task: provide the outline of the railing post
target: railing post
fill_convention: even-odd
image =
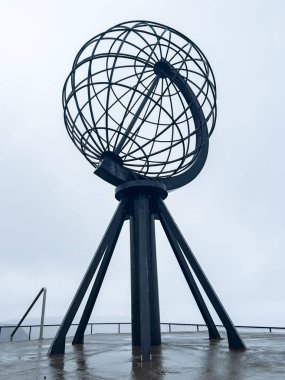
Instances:
[[[31,340],[31,331],[32,327],[30,324],[29,329],[29,340]]]
[[[91,335],[93,335],[93,323],[91,323]]]
[[[118,334],[120,334],[120,323],[118,323]]]
[[[197,323],[197,332],[199,332],[199,325]]]
[[[45,314],[46,298],[47,289],[44,286],[43,291],[42,309],[41,318],[40,327],[39,340],[42,340],[43,338],[44,319]]]
[[[169,332],[171,333],[172,332],[171,329],[171,324],[169,322]]]
[[[271,333],[272,332],[272,328],[270,326],[269,328],[269,332]]]

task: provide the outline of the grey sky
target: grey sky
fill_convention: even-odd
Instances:
[[[169,194],[166,203],[181,229],[234,322],[238,324],[261,324],[284,325],[285,316],[284,295],[285,240],[284,233],[284,161],[284,127],[285,3],[281,0],[221,1],[159,1],[147,0],[140,2],[132,0],[95,2],[90,0],[75,1],[71,0],[21,1],[1,2],[0,19],[1,71],[0,77],[1,101],[0,121],[1,125],[0,154],[1,158],[0,211],[1,218],[0,321],[19,318],[40,288],[45,285],[48,289],[47,316],[63,316],[115,209],[114,188],[93,174],[93,168],[76,149],[67,135],[62,118],[61,90],[76,53],[87,40],[117,23],[134,19],[145,19],[164,23],[184,33],[202,49],[212,66],[217,81],[218,101],[218,118],[216,128],[210,142],[209,158],[203,171],[193,183]],[[203,322],[164,235],[158,232],[158,254],[161,321]],[[95,314],[107,316],[130,316],[129,263],[128,232],[127,223],[113,258],[95,309]],[[35,310],[33,316],[40,314]]]

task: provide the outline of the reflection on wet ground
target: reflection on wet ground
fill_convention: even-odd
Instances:
[[[26,342],[4,343],[0,344],[0,379],[28,379],[59,379],[68,380],[72,379],[117,380],[123,379],[138,380],[181,380],[185,379],[204,380],[244,380],[248,379],[263,380],[285,379],[285,335],[274,333],[244,333],[242,336],[249,350],[242,352],[228,350],[226,339],[219,341],[209,342],[206,332],[193,332],[191,333],[181,333],[163,334],[163,346],[152,348],[152,361],[141,363],[138,348],[132,348],[130,334],[98,334],[86,337],[84,345],[72,346],[69,340],[67,342],[65,355],[46,356],[51,340]]]

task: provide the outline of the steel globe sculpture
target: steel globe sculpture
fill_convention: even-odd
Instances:
[[[188,38],[173,29],[157,23],[141,21],[137,22],[133,21],[118,25],[93,38],[82,47],[76,57],[70,74],[65,84],[63,92],[64,119],[67,130],[75,145],[95,168],[99,167],[104,156],[123,167],[122,178],[108,176],[107,180],[116,186],[124,180],[124,176],[135,179],[142,177],[159,179],[169,189],[180,187],[193,179],[200,171],[205,161],[208,148],[208,139],[214,129],[216,118],[216,90],[215,81],[210,65],[201,50]]]
[[[147,21],[132,21],[117,25],[91,39],[78,52],[63,90],[64,122],[70,137],[78,149],[95,168],[95,174],[115,186],[115,195],[119,205],[100,243],[49,350],[50,355],[64,353],[66,336],[93,278],[95,278],[72,344],[83,344],[84,335],[125,219],[130,221],[131,312],[132,318],[132,345],[141,347],[141,360],[151,360],[151,346],[161,345],[161,337],[155,237],[155,220],[159,220],[208,329],[209,339],[220,339],[220,336],[194,277],[193,272],[227,331],[229,347],[233,349],[245,349],[244,343],[194,255],[165,205],[164,201],[169,191],[187,184],[197,176],[206,162],[209,146],[209,140],[216,123],[216,85],[211,67],[205,56],[194,42],[179,32],[167,26]]]

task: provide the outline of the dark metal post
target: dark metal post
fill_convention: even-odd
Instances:
[[[148,253],[149,253],[148,260],[149,258],[149,281],[150,303],[150,312],[151,334],[151,345],[156,346],[161,344],[160,314],[159,305],[159,295],[158,286],[157,267],[156,252],[155,229],[155,220],[153,214],[150,217],[150,240],[151,248]]]
[[[190,270],[185,259],[180,247],[175,238],[173,232],[166,221],[163,213],[159,214],[160,220],[164,230],[172,248],[178,262],[186,280],[195,300],[205,322],[207,326],[209,334],[209,339],[221,339],[220,335],[217,329],[208,309],[204,301],[200,291]]]
[[[84,334],[96,301],[100,290],[111,259],[124,221],[124,217],[122,214],[122,217],[114,231],[113,236],[110,237],[110,242],[109,242],[102,260],[92,288],[81,318],[74,337],[72,344],[83,344],[84,340]]]
[[[125,201],[122,200],[119,205],[108,227],[98,248],[76,293],[69,308],[57,333],[50,347],[49,351],[49,355],[59,354],[65,352],[65,340],[67,333],[74,318],[82,301],[99,264],[101,260],[103,255],[107,248],[113,235],[124,216],[125,208]]]
[[[139,263],[139,256],[137,252],[137,242],[138,228],[132,210],[130,216],[130,261],[131,283],[131,316],[132,344],[134,346],[140,346],[141,342],[140,316],[140,289],[139,278],[140,274]]]
[[[151,348],[151,330],[150,319],[149,278],[149,252],[151,248],[150,227],[150,207],[149,196],[144,192],[139,190],[131,195],[131,250],[132,264],[135,263],[131,270],[132,278],[132,284],[135,288],[132,292],[132,315],[132,323],[138,323],[138,312],[139,310],[140,328],[140,341],[142,360],[150,360]],[[134,325],[133,330],[135,333],[135,346],[138,342],[138,327]],[[138,277],[134,279],[133,275],[138,275]],[[137,296],[138,294],[140,298],[133,298]]]
[[[159,206],[159,211],[162,216],[169,226],[176,240],[197,277],[204,290],[217,313],[225,328],[227,332],[229,347],[231,349],[246,349],[245,345],[218,297],[194,255],[183,236],[164,203],[161,199],[158,200]]]

